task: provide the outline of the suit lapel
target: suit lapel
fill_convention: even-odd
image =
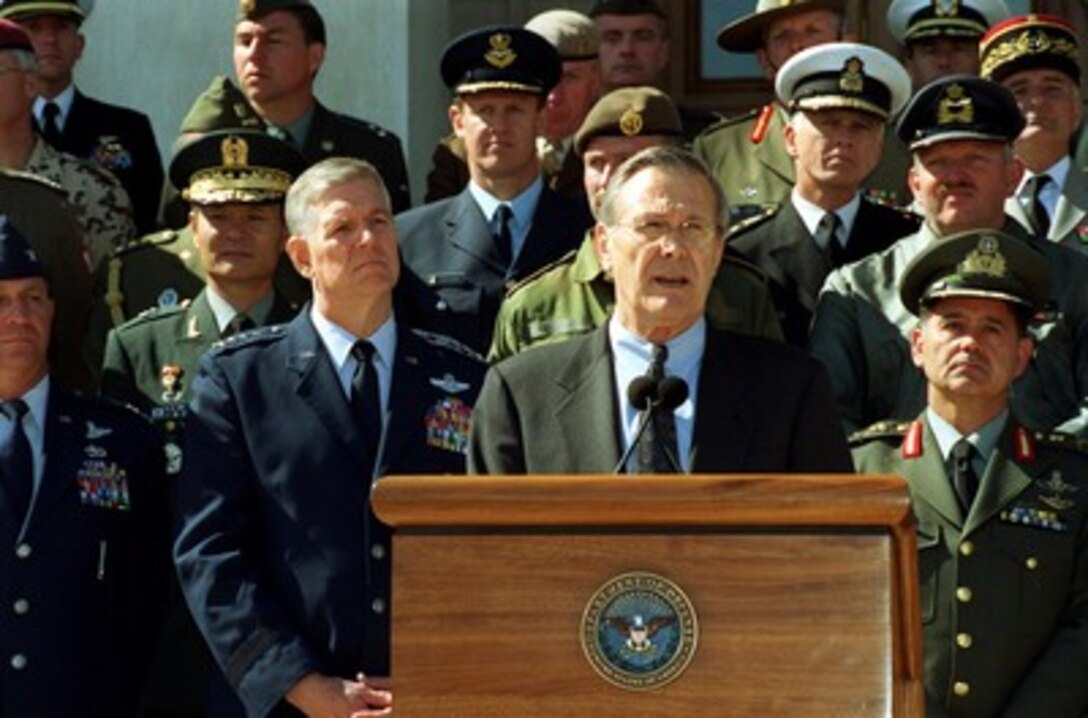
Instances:
[[[1010,458],[1016,455],[1014,439],[1016,428],[1015,422],[1010,418],[988,462],[979,484],[979,490],[964,527],[965,535],[980,527],[1002,508],[1031,486],[1032,480],[1017,463]]]
[[[331,435],[347,447],[361,464],[365,459],[365,451],[360,434],[352,417],[348,400],[341,387],[335,370],[326,350],[309,316],[310,308],[307,304],[287,327],[288,350],[287,369],[295,378],[294,388],[298,396],[320,419],[327,427]]]
[[[1075,231],[1088,214],[1088,179],[1083,172],[1074,165],[1069,169],[1065,183],[1056,206],[1049,236],[1057,240],[1062,240]],[[1072,239],[1078,247],[1084,243],[1078,236]]]
[[[1018,197],[1014,194],[1006,199],[1005,204],[1005,214],[1015,220],[1022,229],[1029,234],[1033,232],[1031,223]]]
[[[598,328],[571,359],[554,380],[560,393],[554,414],[565,445],[583,447],[583,451],[575,452],[575,464],[570,467],[570,472],[610,472],[622,456],[618,430],[620,419],[615,392],[615,382],[609,347],[607,323]]]
[[[570,229],[563,224],[572,221],[563,200],[552,190],[546,187],[542,191],[533,215],[530,230],[508,273],[512,277],[520,277],[532,270],[541,266],[556,255],[554,247],[560,237],[570,234]]]
[[[787,201],[775,221],[776,225],[772,233],[768,250],[770,254],[793,285],[799,302],[806,310],[814,311],[817,297],[829,270],[829,265],[791,202]]]
[[[41,521],[57,501],[62,499],[76,479],[85,448],[90,443],[86,435],[87,426],[81,413],[67,395],[54,384],[50,387],[43,445],[49,449],[49,453],[43,454],[44,465],[40,485],[34,498],[28,531]]]
[[[411,331],[398,324],[397,346],[393,369],[388,411],[384,424],[385,441],[380,451],[380,465],[376,475],[384,475],[390,466],[398,464],[397,460],[407,447],[419,447],[419,442],[413,439],[419,435],[424,417],[426,404],[434,392],[427,390],[430,378],[424,373],[418,351],[420,340],[413,335]]]
[[[696,409],[690,458],[693,473],[721,471],[724,466],[737,470],[746,465],[751,448],[755,430],[750,416],[742,416],[743,407],[749,403],[748,394],[751,388],[734,379],[744,375],[742,367],[745,360],[728,339],[728,334],[708,327],[706,343],[696,396]]]
[[[505,276],[508,268],[501,261],[485,217],[467,187],[451,204],[443,220],[447,240],[460,249],[470,254],[498,275]]]
[[[914,498],[928,504],[954,526],[962,528],[964,521],[962,511],[948,475],[946,466],[936,439],[923,415],[922,421],[924,426],[921,456],[903,459],[902,463],[904,478],[908,479]]]

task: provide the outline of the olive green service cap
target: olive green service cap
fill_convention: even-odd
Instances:
[[[874,115],[884,121],[898,113],[910,96],[910,77],[899,61],[878,48],[858,43],[835,42],[810,47],[792,56],[777,72],[775,82],[776,93],[782,104],[791,112],[801,110],[851,109]]]
[[[913,151],[939,142],[953,140],[977,140],[1010,143],[1018,137],[1024,126],[1024,121],[1015,99],[1009,90],[995,82],[964,74],[940,78],[926,85],[913,96],[900,116],[896,129],[897,136]]]
[[[980,38],[993,25],[1009,17],[1010,13],[1003,0],[893,0],[887,11],[886,20],[889,31],[899,44],[904,46],[913,41],[933,37],[947,37]]]
[[[1050,15],[1024,15],[1011,18],[993,27],[980,41],[981,76],[999,82],[1016,72],[1033,69],[1052,69],[1066,74],[1075,84],[1079,84],[1081,75],[1075,26],[1062,18]]]
[[[844,12],[845,0],[758,0],[754,12],[736,19],[723,27],[717,35],[717,43],[724,50],[740,53],[753,53],[763,47],[763,33],[771,22],[791,16],[822,9],[835,11],[840,13]]]
[[[1050,297],[1052,282],[1049,264],[1043,255],[1022,240],[996,230],[972,230],[954,234],[931,242],[906,268],[900,284],[900,297],[905,307],[917,316],[924,306],[943,298],[954,297],[970,297],[1003,300],[1038,310],[1044,307]]]
[[[595,23],[588,17],[575,11],[559,9],[544,12],[535,16],[525,24],[525,28],[540,35],[555,47],[562,61],[592,60],[598,57],[599,39]]]
[[[301,173],[306,165],[305,159],[288,144],[261,131],[235,129],[209,132],[184,145],[174,156],[169,169],[170,180],[176,187],[183,188],[181,197],[193,203],[204,205],[240,202],[251,203],[282,201],[295,176]]]
[[[636,86],[617,89],[601,97],[591,109],[575,135],[574,148],[579,157],[585,152],[589,143],[593,138],[601,136],[634,137],[639,136],[660,136],[681,137],[683,129],[682,122],[677,109],[669,96],[654,87],[646,86]]]
[[[17,21],[24,20],[43,15],[55,15],[74,21],[77,25],[81,24],[90,14],[93,7],[93,0],[0,0],[0,17]]]

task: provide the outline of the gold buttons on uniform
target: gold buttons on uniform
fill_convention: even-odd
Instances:
[[[972,600],[973,594],[971,589],[967,587],[958,587],[956,590],[956,597],[959,602],[964,603],[970,602]]]
[[[1035,557],[1028,557],[1025,561],[1025,565],[1028,570],[1034,570],[1038,567],[1039,563],[1038,559]]]
[[[969,683],[962,681],[956,681],[953,686],[953,692],[958,697],[964,697],[968,695],[970,691],[970,687]]]
[[[956,637],[956,642],[957,646],[963,649],[970,648],[973,642],[973,639],[971,635],[967,633],[959,633]]]
[[[974,550],[974,546],[971,541],[967,540],[962,542],[959,546],[959,551],[962,556],[971,556]]]

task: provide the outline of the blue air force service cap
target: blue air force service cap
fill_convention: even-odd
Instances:
[[[896,131],[899,138],[913,150],[948,140],[977,140],[1010,143],[1018,137],[1024,126],[1024,121],[1015,99],[1009,90],[999,84],[970,75],[952,75],[935,80],[921,89],[912,97],[897,124]]]
[[[1052,281],[1049,263],[1042,254],[1022,240],[996,230],[970,230],[950,235],[932,242],[913,259],[904,272],[900,285],[900,297],[905,307],[916,315],[926,306],[942,298],[955,297],[968,297],[1003,300],[1035,310],[1043,309],[1051,295]]]
[[[1009,10],[1002,0],[894,0],[888,8],[886,17],[888,29],[899,44],[904,45],[916,40],[940,36],[947,37],[980,38],[993,25],[1010,16]]]
[[[26,238],[9,220],[7,215],[0,214],[0,280],[22,279],[34,277],[46,277],[45,268]]]
[[[782,66],[776,76],[775,89],[781,103],[791,111],[806,110],[851,109],[874,115],[885,121],[901,109],[910,95],[910,78],[906,71],[896,59],[878,48],[858,43],[837,42],[813,46],[794,55]]]
[[[563,68],[556,47],[536,32],[515,26],[491,26],[470,32],[452,41],[444,50],[440,66],[443,81],[457,96],[489,91],[506,91],[545,95],[558,83]]]

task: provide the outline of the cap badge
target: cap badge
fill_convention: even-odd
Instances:
[[[845,61],[842,72],[839,79],[839,89],[846,93],[859,94],[863,91],[864,85],[863,71],[864,67],[863,61],[857,57],[851,57]]]
[[[640,134],[644,125],[642,114],[638,110],[633,107],[628,107],[622,114],[619,119],[619,128],[624,135],[630,137]]]
[[[934,13],[938,18],[954,17],[958,16],[959,4],[959,0],[934,0]]]
[[[990,236],[984,236],[979,241],[977,248],[971,251],[958,266],[958,270],[961,275],[985,275],[1000,278],[1006,276],[1006,261],[1003,255],[998,251],[998,244],[995,238]]]
[[[511,64],[516,60],[517,56],[516,52],[509,47],[512,41],[510,34],[501,33],[497,33],[489,36],[489,43],[491,48],[484,56],[485,60],[494,67],[501,69],[505,68]]]
[[[970,124],[974,122],[974,111],[972,98],[966,95],[962,85],[955,83],[948,86],[943,97],[938,104],[938,114],[937,121],[938,125],[946,125],[955,123],[964,124]]]
[[[240,0],[240,8],[243,13],[248,15],[254,11],[256,6],[256,0]]]
[[[248,165],[248,144],[243,138],[235,136],[230,136],[223,140],[221,147],[222,162],[225,167],[244,167]]]

